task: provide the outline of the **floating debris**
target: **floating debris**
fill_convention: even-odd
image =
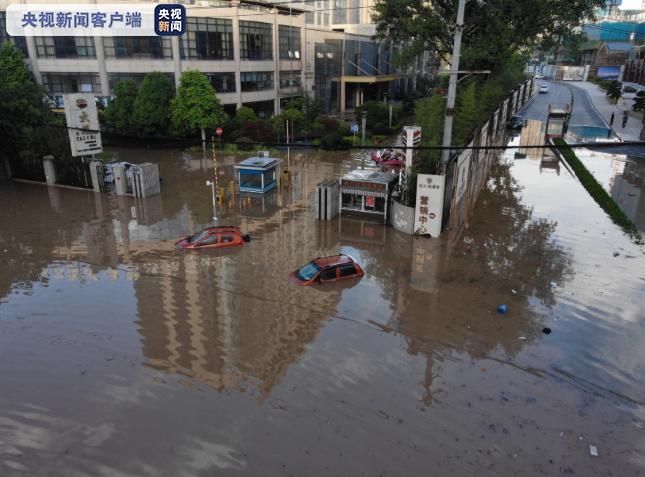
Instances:
[[[590,454],[595,457],[598,457],[598,451],[596,446],[590,445],[589,448]]]
[[[504,304],[502,304],[497,307],[497,313],[500,314],[505,314],[507,313],[509,309],[508,305]]]
[[[542,332],[547,335],[551,333],[552,330],[550,328],[546,327],[544,328],[543,328]]]

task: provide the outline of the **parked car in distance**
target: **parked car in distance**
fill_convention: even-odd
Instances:
[[[541,74],[537,74],[533,77],[536,79],[544,79],[544,76]]]
[[[198,249],[221,248],[243,245],[251,240],[249,234],[243,234],[237,226],[215,226],[203,229],[202,231],[178,241],[174,244],[177,249]]]
[[[545,84],[543,84],[539,86],[539,88],[538,92],[541,94],[545,94],[549,92],[549,86]]]
[[[520,129],[524,126],[526,122],[523,118],[522,116],[516,115],[512,116],[508,122],[508,127],[511,129]]]
[[[627,86],[624,87],[622,91],[624,92],[622,93],[635,93],[638,91],[635,87],[627,85]]]
[[[298,285],[309,285],[330,283],[340,280],[362,277],[365,273],[360,266],[350,255],[340,254],[339,255],[317,258],[308,263],[290,275],[291,280]]]

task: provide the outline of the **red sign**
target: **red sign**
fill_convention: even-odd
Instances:
[[[223,132],[223,129],[221,127],[217,127],[219,128],[216,128],[216,133],[220,138]]]

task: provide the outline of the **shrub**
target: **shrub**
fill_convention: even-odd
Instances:
[[[338,120],[331,118],[321,118],[319,122],[323,130],[328,133],[337,132],[338,130],[339,124]]]
[[[234,121],[239,127],[243,127],[247,122],[257,120],[258,118],[254,110],[249,107],[243,106],[237,110],[235,116]]]
[[[622,93],[622,83],[616,80],[614,80],[609,83],[606,94],[613,100],[616,101],[621,97]]]
[[[250,151],[254,149],[253,140],[247,137],[240,137],[237,141],[236,145],[239,150],[244,151]]]
[[[320,142],[321,148],[327,150],[332,150],[347,149],[351,144],[347,141],[340,135],[336,132],[323,136]]]

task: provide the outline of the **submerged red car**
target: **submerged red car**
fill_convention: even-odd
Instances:
[[[356,261],[351,256],[343,254],[338,255],[316,258],[290,275],[293,282],[299,285],[309,285],[329,283],[340,280],[361,277],[364,275],[364,271]]]
[[[249,234],[243,234],[237,226],[215,226],[209,227],[193,235],[176,242],[174,246],[178,249],[195,249],[220,248],[244,245],[251,240]]]

